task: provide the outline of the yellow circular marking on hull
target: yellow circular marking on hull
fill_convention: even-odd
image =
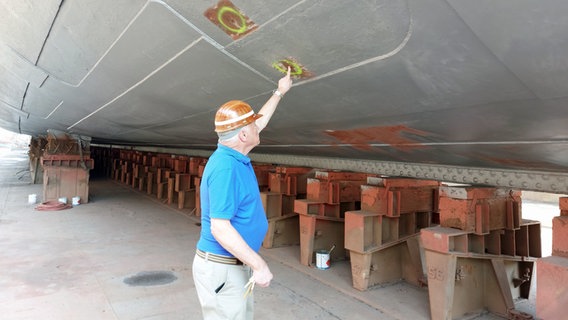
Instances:
[[[241,34],[247,31],[247,27],[245,17],[244,19],[243,15],[233,8],[225,6],[225,7],[220,8],[217,14],[217,18],[220,24],[228,30],[237,34]],[[235,15],[239,17],[241,22],[241,27],[237,29],[227,25],[223,20],[223,15],[228,12]]]
[[[273,63],[273,67],[282,73],[287,73],[287,68],[285,68],[281,67],[285,64],[287,64],[291,66],[291,70],[290,75],[298,76],[302,74],[303,72],[302,68],[296,62],[289,60],[280,60],[280,61]]]

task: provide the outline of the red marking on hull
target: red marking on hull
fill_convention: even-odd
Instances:
[[[371,149],[371,143],[376,142],[388,144],[393,148],[403,151],[408,152],[414,149],[425,148],[425,147],[415,140],[405,136],[407,134],[423,137],[432,135],[427,132],[415,129],[402,125],[398,125],[396,126],[373,127],[350,130],[326,131],[327,134],[346,144],[349,144],[355,148],[366,151]]]

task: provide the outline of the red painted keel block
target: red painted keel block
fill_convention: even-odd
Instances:
[[[537,277],[538,281],[536,303],[536,314],[538,319],[565,319],[568,305],[568,279],[568,258],[552,256],[543,258],[537,260]]]
[[[553,218],[552,225],[553,230],[552,249],[552,256],[558,256],[568,258],[568,216],[558,216]]]
[[[568,197],[560,197],[559,200],[559,206],[561,211],[561,215],[564,216],[568,216]]]
[[[458,229],[441,227],[437,226],[438,227],[425,228],[421,230],[421,238],[423,249],[444,253],[457,252],[466,253],[468,250],[468,232],[465,232]]]

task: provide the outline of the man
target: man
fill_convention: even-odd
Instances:
[[[286,92],[291,88],[292,82],[289,67],[287,75],[279,80],[277,89],[256,115],[246,102],[236,100],[227,102],[218,109],[215,118],[215,130],[219,137],[218,149],[209,158],[202,177],[200,189],[201,195],[202,227],[193,264],[193,277],[200,302],[204,319],[253,319],[253,294],[248,294],[254,284],[261,287],[268,287],[273,276],[266,262],[258,253],[268,227],[266,216],[262,204],[257,180],[252,166],[247,154],[260,143],[259,134],[267,125],[278,104]]]

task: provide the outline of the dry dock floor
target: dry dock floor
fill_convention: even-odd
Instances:
[[[191,274],[191,266],[200,229],[197,218],[168,206],[153,197],[111,180],[91,178],[90,186],[91,202],[61,211],[35,211],[35,205],[28,204],[28,194],[36,194],[41,202],[42,186],[30,182],[26,150],[5,150],[0,155],[0,319],[153,319],[201,319],[201,313]],[[329,270],[320,270],[299,265],[299,246],[260,250],[275,276],[270,288],[255,288],[255,319],[430,319],[427,288],[419,288],[400,282],[386,286],[374,287],[364,293],[352,288],[349,262],[334,262]],[[159,284],[150,276],[153,271],[171,276],[172,282]],[[534,315],[534,301],[524,300],[521,309]],[[138,274],[150,282],[129,284],[125,280]],[[502,319],[490,314],[470,316],[470,319]]]

